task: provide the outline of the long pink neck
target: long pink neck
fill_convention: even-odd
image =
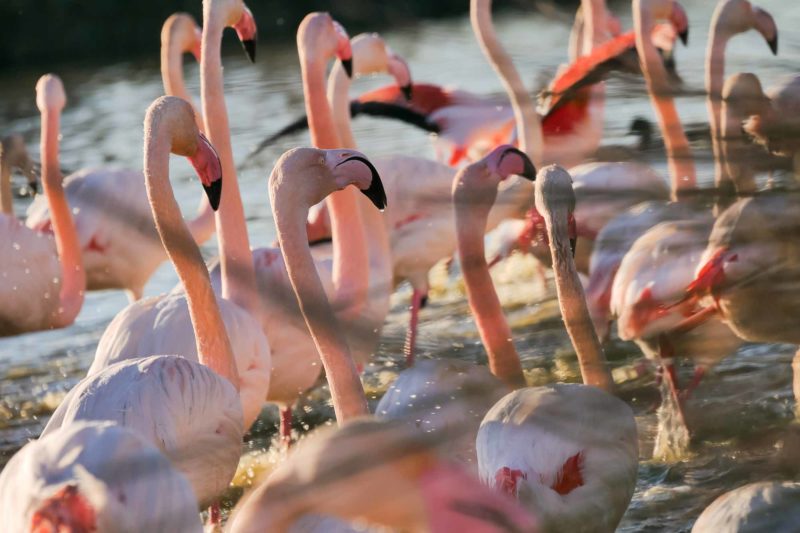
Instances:
[[[224,25],[219,12],[214,10],[212,1],[206,0],[204,4],[204,24],[202,37],[201,86],[202,107],[208,138],[216,149],[221,160],[223,176],[221,203],[216,215],[217,232],[220,252],[222,295],[258,317],[262,315],[250,245],[232,150],[224,93],[220,48]]]
[[[359,315],[367,303],[369,286],[369,254],[358,202],[358,192],[352,186],[332,193],[327,199],[331,219],[333,250],[333,283],[336,291],[335,306],[341,317],[351,319]],[[327,149],[339,148],[341,145],[325,93],[325,61],[311,56],[302,44],[298,40],[306,108],[312,143],[315,147]]]
[[[175,38],[174,34],[175,28],[173,27],[162,36],[161,57],[161,73],[165,94],[179,97],[190,104],[194,112],[195,121],[200,131],[204,133],[204,123],[201,115],[197,110],[185,86],[183,72],[183,52]],[[204,194],[201,198],[196,217],[187,224],[196,243],[202,243],[208,240],[215,231],[215,214]]]
[[[705,74],[705,87],[707,95],[707,106],[711,131],[712,145],[715,162],[714,170],[715,186],[719,187],[723,183],[731,179],[722,160],[722,148],[720,143],[721,123],[721,96],[724,79],[726,46],[731,37],[723,29],[721,21],[721,4],[715,12],[712,19],[706,55]]]
[[[606,24],[607,16],[605,2],[604,0],[582,0],[581,4],[584,10],[585,21],[584,24],[584,34],[583,36],[585,53],[590,53],[595,47],[604,43],[608,38]]]
[[[86,281],[78,235],[63,188],[59,160],[59,143],[60,111],[53,109],[42,111],[42,127],[40,148],[42,161],[42,185],[49,205],[52,223],[61,270],[61,284],[59,296],[59,308],[52,320],[53,327],[63,327],[73,323],[83,304]]]
[[[457,232],[459,258],[466,287],[468,300],[481,339],[486,349],[491,372],[513,389],[525,387],[526,383],[519,357],[513,343],[511,331],[506,320],[485,259],[484,238],[488,209],[476,205],[474,210],[470,203],[455,201],[455,221]]]
[[[636,33],[636,45],[647,84],[651,102],[656,112],[665,144],[671,181],[673,200],[682,192],[696,189],[696,172],[690,147],[677,112],[664,66],[650,36],[654,25],[653,17],[648,7],[642,4],[647,0],[634,0],[634,25]]]
[[[308,246],[305,224],[309,206],[314,203],[303,196],[317,180],[311,176],[297,176],[289,177],[285,169],[275,168],[270,191],[270,198],[278,237],[288,273],[302,312],[323,364],[329,386],[337,420],[340,424],[353,417],[369,414],[365,394],[353,358],[341,328],[325,293]]]
[[[166,251],[174,265],[185,291],[191,320],[194,331],[199,361],[232,383],[239,390],[239,379],[236,363],[226,330],[204,261],[182,217],[169,180],[169,161],[172,138],[167,119],[157,112],[151,115],[152,120],[145,130],[144,166],[147,191],[156,226]],[[162,107],[161,111],[170,112]]]
[[[593,326],[586,302],[585,294],[576,269],[569,244],[567,220],[567,213],[556,213],[551,209],[546,209],[542,215],[545,221],[548,235],[559,304],[565,326],[575,348],[584,384],[598,387],[613,394],[614,384],[600,343]]]
[[[356,194],[365,235],[369,257],[369,298],[388,298],[392,286],[393,276],[391,257],[391,246],[385,220],[381,213],[374,207],[364,195]],[[350,117],[349,100],[349,93],[351,82],[340,62],[336,62],[329,76],[328,83],[328,97],[342,148],[349,148],[356,149],[357,145],[352,132]],[[354,68],[358,67],[356,51],[354,49]]]
[[[509,55],[498,40],[492,21],[492,0],[471,0],[470,9],[471,22],[473,30],[484,54],[498,75],[510,99],[514,113],[520,148],[531,158],[537,168],[542,164],[543,135],[540,121],[534,103]],[[492,229],[503,220],[507,218],[520,216],[530,207],[533,189],[529,181],[516,177],[511,177],[515,181],[500,192],[487,222],[487,229]]]

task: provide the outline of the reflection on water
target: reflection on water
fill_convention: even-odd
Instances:
[[[636,494],[620,529],[626,531],[686,531],[702,509],[720,493],[748,482],[790,478],[795,473],[798,436],[790,424],[793,416],[790,363],[794,350],[792,346],[746,344],[712,371],[690,400],[687,415],[696,433],[690,454],[669,464],[651,460],[658,421],[654,409],[659,398],[652,375],[625,381],[619,394],[634,407],[639,425],[642,461]],[[29,439],[36,437],[62,396],[86,372],[103,329],[127,301],[121,292],[90,293],[74,326],[66,329],[0,340],[0,464]],[[142,114],[151,101],[162,93],[156,57],[152,62],[60,71],[70,98],[63,117],[62,165],[71,169],[101,165],[141,168]],[[251,66],[237,49],[225,61],[226,89],[235,156],[240,163],[255,144],[304,111],[296,52],[290,47],[264,46],[257,65]],[[515,257],[494,271],[530,384],[580,380],[577,364],[551,291],[542,292],[533,262]],[[498,79],[480,54],[466,19],[415,25],[384,35],[393,48],[409,60],[415,80],[457,85],[477,93],[499,92]],[[485,363],[485,355],[470,318],[459,278],[436,271],[431,303],[423,313],[418,346],[424,357],[453,357]],[[568,28],[534,15],[497,17],[497,30],[509,47],[525,80],[546,80],[566,57]],[[739,37],[729,45],[727,72],[756,71],[766,88],[794,68],[800,49],[800,6],[776,0],[758,2],[780,16],[781,52],[777,59],[768,56],[760,37],[750,33]],[[684,123],[705,123],[707,109],[700,93],[707,26],[714,1],[684,1],[692,24],[690,48],[677,48],[678,68],[690,94],[677,102]],[[265,183],[273,161],[286,148],[309,141],[300,133],[261,154],[239,173],[253,246],[269,245],[275,237]],[[39,123],[32,89],[40,72],[22,72],[0,78],[2,133],[24,133],[30,150],[36,154]],[[408,292],[404,287],[395,297],[380,349],[364,380],[374,404],[401,367]],[[653,117],[640,80],[626,76],[607,83],[606,143],[634,143],[626,134],[634,116]],[[434,155],[428,139],[418,131],[393,122],[360,118],[355,122],[356,136],[369,156],[406,153]],[[173,157],[176,193],[188,215],[193,211],[199,194],[186,163]],[[323,387],[311,392],[300,409],[305,430],[332,417]],[[612,339],[606,351],[619,376],[636,376],[628,371],[642,356],[635,346]],[[248,450],[263,450],[274,433],[275,413],[267,407],[249,437]],[[147,295],[169,290],[177,279],[171,267],[165,264],[147,284]],[[241,473],[254,475],[269,458],[248,454]],[[700,182],[710,184],[712,170],[707,152],[698,154]],[[198,67],[192,63],[186,69],[189,91],[198,94]],[[647,162],[666,175],[663,153],[654,151]],[[386,79],[368,79],[355,83],[356,92],[387,83]],[[208,258],[216,251],[213,242],[203,249]],[[17,213],[25,212],[26,202],[17,200]],[[631,27],[629,13],[623,13],[623,25]],[[682,379],[688,379],[689,367],[681,369]]]

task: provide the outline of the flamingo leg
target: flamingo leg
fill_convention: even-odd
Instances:
[[[280,433],[283,445],[288,448],[292,445],[292,407],[290,406],[280,407]]]
[[[673,362],[674,354],[674,350],[671,343],[663,334],[659,339],[659,355],[664,372],[663,377],[669,389],[671,395],[676,406],[681,423],[688,428],[684,412],[677,373]],[[664,362],[665,359],[670,362]]]
[[[796,417],[800,417],[800,348],[796,353],[793,359],[792,365],[793,375],[793,391],[795,398],[796,405],[795,408]]]
[[[427,293],[415,289],[412,295],[412,299],[410,311],[410,321],[404,348],[404,352],[406,359],[406,363],[407,367],[413,367],[415,356],[415,349],[417,333],[419,314],[420,309],[424,307],[427,301]]]
[[[706,372],[706,368],[702,367],[695,367],[694,374],[692,380],[688,386],[681,392],[681,396],[683,400],[689,399],[689,397],[699,385],[703,378]]]

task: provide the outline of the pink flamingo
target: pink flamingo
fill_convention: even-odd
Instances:
[[[598,234],[589,262],[590,279],[587,288],[589,304],[597,331],[604,339],[609,333],[609,305],[613,283],[621,261],[634,242],[649,229],[661,222],[675,221],[689,216],[680,204],[664,204],[660,202],[651,201],[639,205],[610,221]],[[724,52],[727,42],[738,32],[744,32],[751,28],[757,28],[769,43],[777,41],[777,33],[768,29],[769,24],[762,22],[764,15],[754,16],[761,11],[750,8],[749,2],[720,2],[712,20],[706,59],[706,83],[708,91],[708,106],[712,128],[719,123],[717,107],[720,97],[724,73]],[[683,180],[682,176],[693,176],[695,172],[670,166],[672,198],[676,198],[683,188],[693,188],[693,179]],[[665,130],[661,121],[663,134],[670,146],[685,146],[685,136],[679,135],[678,128],[671,127]],[[720,184],[727,179],[720,171],[722,167],[717,165],[715,169],[715,181]],[[674,111],[665,111],[670,116],[675,117]],[[659,98],[657,102],[664,102],[666,98]]]
[[[28,332],[65,327],[73,323],[83,304],[86,279],[75,225],[65,194],[59,167],[58,146],[60,114],[67,100],[60,79],[52,75],[45,75],[38,80],[36,88],[36,101],[42,117],[41,150],[44,197],[52,210],[56,254],[53,250],[52,238],[48,235],[25,226],[12,215],[0,214],[0,241],[2,248],[0,274],[6,280],[0,287],[0,336],[9,336]]]
[[[458,525],[472,531],[497,531],[464,509],[448,507],[456,496],[467,506],[479,500],[482,508],[502,510],[512,522],[531,530],[534,521],[510,503],[491,495],[477,485],[474,479],[441,462],[433,452],[422,448],[421,433],[402,424],[359,418],[368,414],[366,401],[349,348],[318,275],[305,235],[305,222],[308,209],[328,194],[354,183],[380,209],[385,205],[385,195],[375,168],[358,152],[341,150],[293,149],[278,160],[270,178],[270,192],[279,240],[286,259],[287,269],[299,303],[325,366],[339,429],[304,440],[289,460],[270,481],[256,489],[240,506],[229,524],[233,532],[287,528],[305,512],[314,511],[350,519],[363,518],[372,522],[414,530],[426,526],[438,532]],[[364,465],[366,445],[373,450],[395,449],[402,454],[411,450],[407,461],[397,453],[384,462],[379,455],[376,473],[385,473],[373,477],[368,470],[343,470],[341,481],[329,475],[342,467],[341,459],[355,465]],[[311,475],[300,475],[300,471],[316,464]],[[304,21],[311,25],[319,16]],[[412,448],[405,445],[413,442],[421,443]],[[358,478],[348,478],[354,472]]]
[[[610,309],[618,318],[618,332],[622,340],[635,340],[647,356],[658,361],[666,369],[665,379],[681,422],[685,425],[682,401],[697,385],[706,371],[736,349],[741,342],[719,318],[704,310],[699,311],[689,302],[680,305],[685,288],[691,281],[692,275],[700,260],[715,220],[708,210],[675,205],[686,212],[679,220],[662,223],[648,230],[636,240],[621,262],[612,287]],[[687,191],[695,188],[695,171],[688,143],[671,98],[663,95],[664,81],[663,67],[654,59],[655,50],[644,48],[640,50],[645,69],[649,92],[663,129],[674,130],[671,138],[665,137],[672,178],[682,180],[681,186]],[[732,27],[744,32],[749,27],[741,23],[762,20],[761,16],[754,17],[750,4],[741,0],[724,4],[715,19],[713,33],[733,21]],[[670,8],[669,3],[652,3],[645,0],[634,6],[636,28],[645,33],[656,17],[665,16]],[[685,392],[681,395],[673,362],[676,354],[690,358],[695,362],[695,377]],[[668,452],[663,446],[671,441],[661,438],[656,444],[658,455]],[[712,45],[709,60],[722,61],[724,52],[715,52]],[[743,13],[725,8],[742,5],[747,8]],[[721,85],[713,82],[717,94],[710,97],[718,99]],[[719,67],[711,76],[724,75]],[[713,114],[710,118],[712,124],[720,121]],[[689,442],[674,441],[681,447]],[[661,435],[672,440],[672,435]]]
[[[190,484],[155,447],[130,430],[109,422],[86,422],[82,421],[54,431],[46,437],[29,443],[13,456],[0,474],[0,527],[5,531],[57,531],[61,532],[116,531],[120,532],[163,531],[201,532],[202,526],[197,510],[197,500]]]
[[[158,232],[186,290],[189,311],[196,341],[199,363],[178,355],[148,355],[114,364],[91,376],[85,378],[70,391],[56,410],[42,433],[43,438],[79,420],[108,420],[132,429],[161,450],[188,479],[199,501],[206,502],[214,498],[226,488],[238,464],[244,430],[242,405],[239,395],[240,379],[230,341],[199,250],[181,216],[169,182],[169,152],[189,157],[214,207],[219,203],[221,188],[221,165],[211,145],[197,130],[191,105],[175,97],[161,97],[150,106],[145,117],[144,167],[147,190]]]
[[[190,317],[188,295],[183,291],[173,291],[168,294],[135,302],[124,309],[112,320],[100,339],[93,363],[86,375],[92,376],[117,363],[151,353],[178,353],[194,362],[198,361],[195,335]],[[237,302],[231,297],[226,298],[218,297],[224,323],[229,335],[239,371],[240,391],[245,425],[248,429],[258,416],[270,388],[274,357],[261,323],[260,308],[250,309],[244,307],[250,300],[242,298]],[[170,18],[162,33],[169,33],[173,42],[193,43],[196,28],[191,20],[184,17]],[[221,39],[222,28],[212,22],[208,40]],[[214,128],[219,122],[212,121],[206,131],[216,134],[215,139],[224,138],[228,131],[218,134]],[[230,241],[220,240],[223,253],[228,249]],[[234,203],[222,202],[220,210],[229,209]],[[220,158],[223,162],[230,153],[220,150]],[[176,83],[175,76],[168,76],[174,79],[169,83],[173,89],[181,84]],[[213,17],[225,19],[223,11],[217,11]],[[235,179],[235,174],[225,174],[226,182]],[[174,59],[181,56],[174,51],[166,55]],[[221,67],[217,60],[216,67],[206,68],[206,72]],[[240,8],[238,17],[248,17]],[[236,20],[236,13],[231,13],[232,20]],[[169,68],[170,73],[177,69]]]
[[[166,259],[163,248],[159,244],[144,186],[144,179],[140,171],[93,168],[80,170],[64,179],[68,202],[76,213],[75,217],[87,278],[88,290],[100,290],[112,288],[124,288],[132,302],[142,298],[144,286],[155,271]],[[188,98],[181,73],[183,52],[191,52],[199,57],[196,23],[188,14],[175,14],[166,21],[162,30],[161,69],[166,94]],[[213,212],[204,198],[197,215],[189,223],[190,232],[198,243],[206,242],[214,232]],[[48,231],[52,225],[46,201],[37,199],[28,208],[27,227]]]
[[[536,207],[544,217],[549,239],[559,303],[566,327],[578,356],[584,385],[564,384],[518,389],[505,396],[486,414],[479,429],[476,446],[480,477],[484,482],[518,499],[524,507],[536,513],[544,530],[564,530],[583,528],[592,531],[614,531],[627,508],[635,488],[638,468],[638,443],[635,419],[631,410],[625,403],[611,395],[613,384],[599,341],[593,330],[581,284],[573,261],[574,235],[570,235],[570,220],[575,201],[569,174],[558,166],[551,166],[540,171],[536,181]],[[489,282],[478,286],[470,301],[472,309],[488,316],[488,325],[478,318],[479,331],[489,353],[494,349],[515,351],[509,338],[501,332],[509,330],[498,305],[495,309],[496,293]],[[488,268],[484,258],[474,255],[476,268],[488,281]]]
[[[12,186],[11,178],[13,170],[17,169],[27,177],[29,188],[36,193],[37,183],[36,165],[27,152],[24,140],[21,135],[12,134],[0,139],[0,213],[10,216],[14,214]]]

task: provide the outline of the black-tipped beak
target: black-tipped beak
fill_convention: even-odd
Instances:
[[[577,238],[571,238],[569,239],[570,243],[570,247],[573,259],[574,259],[576,251],[577,243]]]
[[[32,181],[28,183],[28,187],[32,196],[36,196],[39,192],[38,187],[38,182],[36,181]]]
[[[767,41],[769,47],[773,55],[777,55],[778,51],[778,36],[776,35],[774,39],[770,40]]]
[[[401,87],[401,91],[407,101],[411,103],[413,96],[412,84],[410,83]]]
[[[377,209],[382,211],[386,208],[387,202],[385,191],[381,180],[378,171],[371,162],[364,158],[359,156],[354,156],[346,159],[337,165],[337,167],[350,161],[358,161],[364,163],[370,170],[372,177],[369,188],[360,191],[373,203]]]
[[[503,155],[502,160],[507,154],[512,153],[518,155],[522,159],[523,163],[523,171],[519,175],[526,179],[530,181],[535,181],[537,172],[535,167],[531,160],[525,153],[520,150],[516,148],[509,148]]]
[[[341,62],[343,66],[348,77],[352,79],[352,69],[353,71],[352,62],[352,58],[350,59],[342,59]]]
[[[214,181],[209,185],[203,185],[203,187],[209,200],[210,205],[214,211],[218,210],[221,199],[222,187],[222,180],[221,178]]]
[[[256,53],[256,35],[253,39],[245,40],[241,41],[244,49],[251,63],[255,63]]]
[[[680,33],[679,32],[679,37],[683,45],[686,46],[688,45],[688,40],[689,32],[688,27],[687,29]]]

